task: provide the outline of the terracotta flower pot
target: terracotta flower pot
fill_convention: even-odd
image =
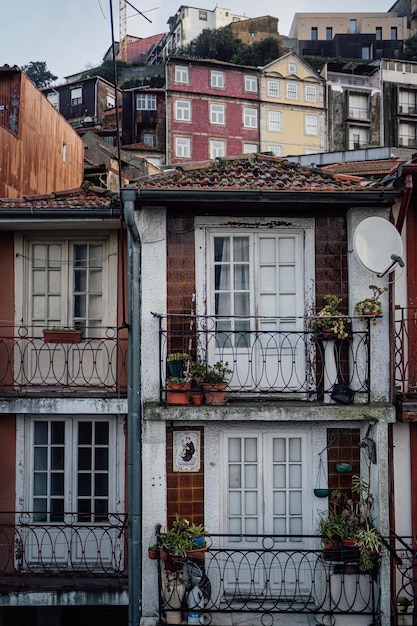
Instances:
[[[182,405],[186,405],[190,403],[190,394],[191,382],[184,382],[182,383],[167,381],[166,388],[166,404]]]
[[[225,405],[225,391],[227,387],[227,382],[221,383],[202,383],[204,393],[205,403],[210,404]]]

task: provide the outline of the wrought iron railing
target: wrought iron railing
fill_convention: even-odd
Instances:
[[[220,361],[231,370],[227,383],[228,400],[238,400],[249,396],[263,398],[288,398],[308,400],[321,400],[334,393],[336,384],[338,390],[353,399],[355,394],[361,394],[369,403],[370,395],[370,358],[371,320],[361,321],[346,339],[338,339],[323,332],[313,332],[308,329],[308,320],[301,319],[252,317],[248,318],[183,315],[159,316],[160,355],[160,401],[166,401],[167,357],[170,353],[183,353],[190,357],[180,376],[187,378],[190,365],[197,360],[211,365]]]
[[[159,562],[160,624],[168,614],[188,610],[206,615],[205,623],[210,623],[210,614],[223,613],[249,613],[269,616],[266,622],[264,617],[260,623],[279,623],[279,615],[298,614],[317,615],[319,623],[333,625],[335,615],[360,615],[372,617],[372,623],[376,624],[380,611],[379,602],[379,578],[380,562],[376,563],[373,569],[365,572],[360,569],[358,549],[352,548],[337,550],[330,554],[321,548],[320,538],[313,536],[292,537],[288,536],[257,536],[246,537],[211,535],[206,538],[208,548],[196,557],[191,553],[185,557],[176,557],[163,552]],[[175,623],[171,617],[167,617],[167,623]]]
[[[396,307],[395,312],[394,337],[394,378],[396,391],[404,397],[411,396],[417,396],[417,307]]]
[[[82,578],[113,578],[127,579],[127,514],[111,513],[101,516],[100,521],[83,522],[77,513],[64,513],[62,521],[51,523],[34,522],[38,514],[29,512],[13,513],[4,513],[0,514],[0,587],[6,579],[11,587],[20,585],[26,579],[41,581],[44,577],[55,577],[58,581],[61,577]]]
[[[414,626],[417,622],[417,537],[400,537],[393,533],[390,542],[392,557],[392,574],[391,615],[395,618],[393,621],[394,626]]]
[[[72,342],[68,343],[61,339],[51,341],[43,339],[41,329],[26,327],[10,328],[2,326],[0,330],[0,392],[1,396],[35,393],[39,395],[57,392],[79,393],[94,392],[102,395],[125,394],[127,389],[127,336],[126,329],[106,328],[85,329],[85,334],[79,343]]]

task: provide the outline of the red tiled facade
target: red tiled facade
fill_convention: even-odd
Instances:
[[[167,162],[178,163],[187,160],[199,161],[218,156],[243,154],[245,143],[259,145],[259,71],[255,68],[236,66],[227,63],[190,61],[179,59],[172,59],[167,65],[167,123],[168,129]],[[224,114],[222,121],[213,123],[210,108],[212,104],[223,106]],[[244,122],[244,108],[254,109],[256,113],[256,122],[249,128]],[[177,147],[177,138],[189,140],[189,156],[181,156]],[[178,100],[189,103],[185,119],[179,119],[176,109]],[[256,91],[245,90],[245,76],[256,76]],[[176,67],[186,67],[187,80],[183,82],[176,81]],[[215,155],[211,144],[214,141],[224,142],[224,154]],[[213,87],[212,72],[216,72],[224,86]]]

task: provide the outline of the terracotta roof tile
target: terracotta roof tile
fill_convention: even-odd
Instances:
[[[380,183],[372,183],[360,177],[336,175],[315,167],[305,167],[282,158],[263,155],[247,155],[240,157],[222,158],[202,163],[184,164],[163,174],[137,179],[134,184],[140,188],[184,189],[229,190],[240,190],[244,189],[274,191],[358,191],[381,189],[386,188]]]
[[[7,210],[14,209],[60,209],[64,210],[71,209],[81,209],[90,210],[107,208],[116,210],[120,208],[119,195],[96,187],[91,186],[86,191],[83,187],[73,189],[60,191],[49,194],[35,195],[26,196],[21,198],[0,198],[0,213],[3,208]]]
[[[366,177],[375,176],[384,176],[397,168],[398,166],[404,160],[397,158],[390,159],[363,161],[347,162],[337,163],[321,167],[323,171],[338,174],[346,173],[348,174]]]

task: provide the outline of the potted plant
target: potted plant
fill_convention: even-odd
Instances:
[[[174,557],[197,557],[201,558],[204,554],[205,546],[205,540],[201,541],[202,546],[197,546],[195,541],[197,537],[204,537],[205,531],[203,524],[197,525],[189,522],[186,518],[181,518],[177,513],[173,522],[171,528],[167,529],[159,534],[159,540],[163,553],[161,554],[162,558],[167,559]]]
[[[190,397],[191,381],[189,378],[175,377],[170,377],[166,383],[166,404],[185,405],[190,403]]]
[[[372,568],[381,551],[382,543],[380,535],[374,526],[371,514],[374,502],[374,497],[370,490],[370,484],[360,476],[354,475],[352,479],[352,497],[338,490],[333,491],[331,495],[331,512],[328,518],[337,517],[340,537],[342,545],[347,548],[354,548],[357,552],[360,570],[366,571]]]
[[[327,339],[346,339],[349,335],[351,328],[351,322],[349,318],[338,310],[338,306],[343,300],[336,295],[328,294],[323,297],[326,304],[316,315],[311,317],[310,322],[310,327],[320,338]]]
[[[53,327],[49,328],[43,328],[43,338],[46,343],[64,343],[68,344],[73,343],[80,343],[82,336],[82,331],[79,329],[68,327]]]
[[[189,354],[185,353],[176,352],[168,354],[166,359],[167,369],[167,376],[172,377],[178,378],[184,376],[184,369],[185,365],[189,360]]]
[[[382,315],[382,304],[380,298],[380,296],[387,290],[386,286],[385,288],[378,287],[377,285],[371,284],[368,288],[372,291],[372,295],[369,297],[356,303],[355,310],[360,317],[375,316],[373,317]]]
[[[340,548],[340,538],[341,530],[339,517],[331,512],[327,517],[325,513],[321,513],[318,525],[318,532],[322,539],[322,544],[325,551],[325,556],[332,556],[327,554],[327,552]]]
[[[224,363],[219,361],[212,366],[208,365],[204,367],[204,371],[202,374],[202,385],[204,392],[204,397],[207,404],[225,404],[225,392],[228,383],[227,380],[232,371],[229,367],[228,361]]]

